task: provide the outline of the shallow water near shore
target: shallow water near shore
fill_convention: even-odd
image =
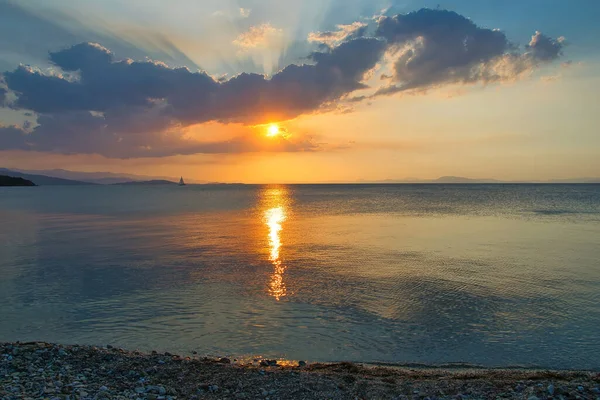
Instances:
[[[192,186],[141,187],[115,186],[0,188],[0,341],[39,340],[63,343],[108,344],[134,349],[222,355],[279,357],[315,361],[353,360],[366,362],[431,363],[463,362],[488,366],[526,365],[553,368],[600,369],[600,185],[370,185]]]

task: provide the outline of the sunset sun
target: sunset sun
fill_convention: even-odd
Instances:
[[[280,129],[278,125],[276,124],[270,124],[268,127],[267,132],[267,136],[270,137],[274,137],[280,134]]]

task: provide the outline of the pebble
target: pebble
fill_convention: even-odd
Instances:
[[[148,386],[144,389],[146,393],[151,393],[155,394],[164,395],[166,394],[166,388],[165,390],[164,386],[154,386],[150,385],[152,386]]]
[[[515,391],[520,392],[522,392],[525,388],[526,387],[520,384],[518,384],[515,389]]]
[[[328,383],[323,386],[322,373],[285,367],[280,369],[261,368],[257,365],[260,360],[246,367],[215,365],[215,361],[226,364],[234,362],[226,358],[191,360],[178,359],[173,361],[161,354],[156,356],[142,355],[134,357],[135,353],[106,347],[81,346],[77,347],[33,344],[16,346],[0,345],[0,400],[26,399],[67,400],[172,400],[197,399],[207,397],[237,399],[261,398],[265,399],[294,398],[289,394],[294,393],[307,399],[326,398],[384,398],[388,392],[399,399],[466,399],[503,398],[537,400],[551,398],[574,398],[600,400],[600,388],[594,374],[589,373],[585,376],[569,376],[560,371],[552,384],[544,377],[530,378],[515,372],[516,379],[508,379],[491,390],[468,381],[446,381],[423,383],[420,377],[410,378],[408,396],[404,395],[405,385],[388,386],[374,384],[360,372],[331,369],[322,365]],[[347,385],[344,377],[360,378],[359,385]],[[202,377],[212,379],[200,386],[193,380]],[[263,360],[268,367],[278,365],[277,360]],[[304,361],[297,361],[299,368],[308,364]],[[165,363],[165,367],[158,367],[159,360]],[[426,398],[426,392],[437,394]],[[227,382],[225,387],[214,384]]]

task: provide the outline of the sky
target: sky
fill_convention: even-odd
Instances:
[[[90,172],[103,171],[189,178],[193,180],[256,183],[338,182],[411,178],[430,179],[448,175],[509,180],[542,180],[600,176],[600,114],[598,110],[600,81],[600,28],[594,16],[600,15],[598,0],[435,0],[175,0],[167,2],[160,0],[0,0],[0,167],[28,169],[65,169]]]

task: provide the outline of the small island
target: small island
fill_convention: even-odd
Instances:
[[[4,175],[0,175],[0,186],[36,186],[36,184],[31,181],[18,177],[13,177]]]

